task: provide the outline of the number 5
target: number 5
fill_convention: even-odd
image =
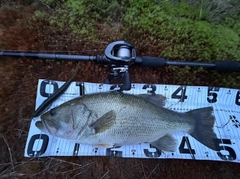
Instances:
[[[232,144],[230,139],[215,139],[214,141],[216,146],[220,148],[218,149],[221,150],[217,152],[217,155],[223,160],[235,160],[236,158],[236,154],[234,150],[234,149],[231,148],[231,147],[223,145],[224,144],[230,145]],[[225,154],[227,150],[228,154]]]
[[[211,91],[217,91],[215,92],[219,91],[219,88],[213,87],[208,87],[208,95],[207,100],[209,103],[213,103],[217,102],[217,98],[218,94]]]

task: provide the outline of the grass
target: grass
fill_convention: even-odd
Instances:
[[[233,9],[229,14],[223,13],[220,20],[212,18],[204,5],[207,1],[190,1],[196,4],[197,12],[192,14],[193,9],[186,8],[190,0],[185,4],[181,4],[181,12],[168,8],[171,4],[165,4],[165,7],[158,4],[149,5],[148,1],[113,1],[114,3],[98,12],[99,8],[86,1],[78,1],[90,8],[84,9],[84,13],[96,12],[90,20],[91,24],[87,25],[83,31],[78,30],[79,23],[87,23],[82,19],[87,18],[78,11],[79,6],[74,6],[74,11],[69,11],[70,5],[62,7],[62,2],[77,2],[75,1],[46,1],[37,4],[33,1],[17,1],[5,0],[0,3],[0,49],[4,50],[37,51],[46,52],[71,53],[87,55],[93,55],[102,54],[109,43],[116,40],[123,39],[133,43],[136,47],[138,56],[146,55],[155,56],[165,56],[171,59],[199,61],[212,61],[220,59],[239,59],[239,36],[238,11]],[[51,157],[31,159],[23,157],[24,149],[35,101],[38,79],[43,78],[67,81],[78,62],[61,62],[38,60],[34,59],[1,57],[0,62],[0,77],[1,81],[0,92],[0,152],[0,178],[111,178],[200,178],[240,178],[239,164],[222,162],[179,160],[133,159],[128,159],[101,157]],[[220,73],[199,68],[180,68],[176,67],[160,68],[144,68],[132,66],[130,70],[133,82],[146,83],[159,83],[197,85],[218,86],[239,88],[239,75],[235,73]],[[107,78],[107,67],[104,65],[87,62],[80,64],[80,70],[75,79],[79,81],[102,82]],[[226,1],[226,6],[236,1]],[[97,11],[102,18],[95,18]],[[216,4],[224,1],[208,1]],[[148,22],[150,18],[159,23]],[[66,17],[60,16],[63,12]],[[62,20],[58,23],[57,17]],[[164,14],[159,9],[164,9]],[[101,5],[100,1],[95,2]],[[176,2],[171,0],[172,4]]]

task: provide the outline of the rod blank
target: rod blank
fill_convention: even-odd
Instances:
[[[154,67],[175,66],[183,66],[198,67],[202,67],[209,68],[220,71],[233,72],[240,72],[240,62],[234,61],[217,61],[209,63],[203,62],[192,62],[174,61],[170,61],[163,58],[147,56],[143,56],[141,57],[136,57],[135,61],[133,63],[140,65],[144,67]],[[45,53],[38,53],[18,52],[4,51],[0,51],[0,56],[22,57],[38,58],[43,59],[49,59],[64,60],[85,61],[94,61],[103,63],[110,62],[106,60],[106,59],[105,55],[90,56],[76,55],[53,54]]]
[[[0,56],[4,56],[19,57],[28,57],[33,58],[48,59],[65,60],[87,61],[92,61],[97,60],[97,57],[95,56],[91,56],[73,55],[56,54],[42,53],[36,53],[20,52],[16,52],[0,51]]]

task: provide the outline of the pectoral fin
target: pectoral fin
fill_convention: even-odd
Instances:
[[[108,129],[114,124],[115,124],[116,118],[116,114],[114,110],[112,110],[106,113],[101,117],[97,120],[91,124],[90,125],[89,127],[93,129],[95,133],[98,133],[103,132]]]
[[[162,150],[172,152],[176,151],[178,143],[178,140],[174,138],[174,137],[169,134],[166,134],[166,135],[151,143],[151,145],[152,145],[160,150]]]

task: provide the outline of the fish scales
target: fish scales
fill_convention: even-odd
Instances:
[[[108,135],[107,140],[118,145],[122,143],[126,144],[130,144],[134,142],[140,143],[143,142],[149,142],[154,141],[166,134],[166,133],[174,131],[176,128],[180,128],[184,131],[188,131],[194,125],[192,121],[185,117],[185,115],[180,115],[169,110],[162,108],[150,103],[146,103],[146,100],[141,98],[137,98],[134,96],[124,94],[116,94],[107,93],[99,95],[91,96],[87,96],[83,97],[81,101],[93,111],[98,111],[98,116],[102,116],[106,111],[115,110],[116,114],[116,123],[110,128],[104,132],[96,135],[91,133],[86,133],[81,137],[87,139],[91,138],[97,142],[98,138],[105,138],[105,140]],[[177,118],[179,120],[173,120]],[[84,143],[88,143],[85,140]]]
[[[177,145],[177,141],[172,137],[171,133],[178,131],[187,132],[198,140],[212,149],[217,150],[211,138],[216,138],[216,136],[212,129],[215,119],[212,115],[212,108],[208,107],[194,110],[186,113],[180,113],[166,109],[147,99],[134,95],[119,93],[108,93],[99,93],[86,95],[66,102],[46,113],[41,116],[41,121],[36,122],[36,126],[43,131],[55,136],[72,140],[79,143],[93,145],[97,147],[109,147],[136,144],[146,142],[150,143],[161,150],[172,151],[176,150]],[[206,139],[202,138],[203,132],[207,132],[208,135]]]

